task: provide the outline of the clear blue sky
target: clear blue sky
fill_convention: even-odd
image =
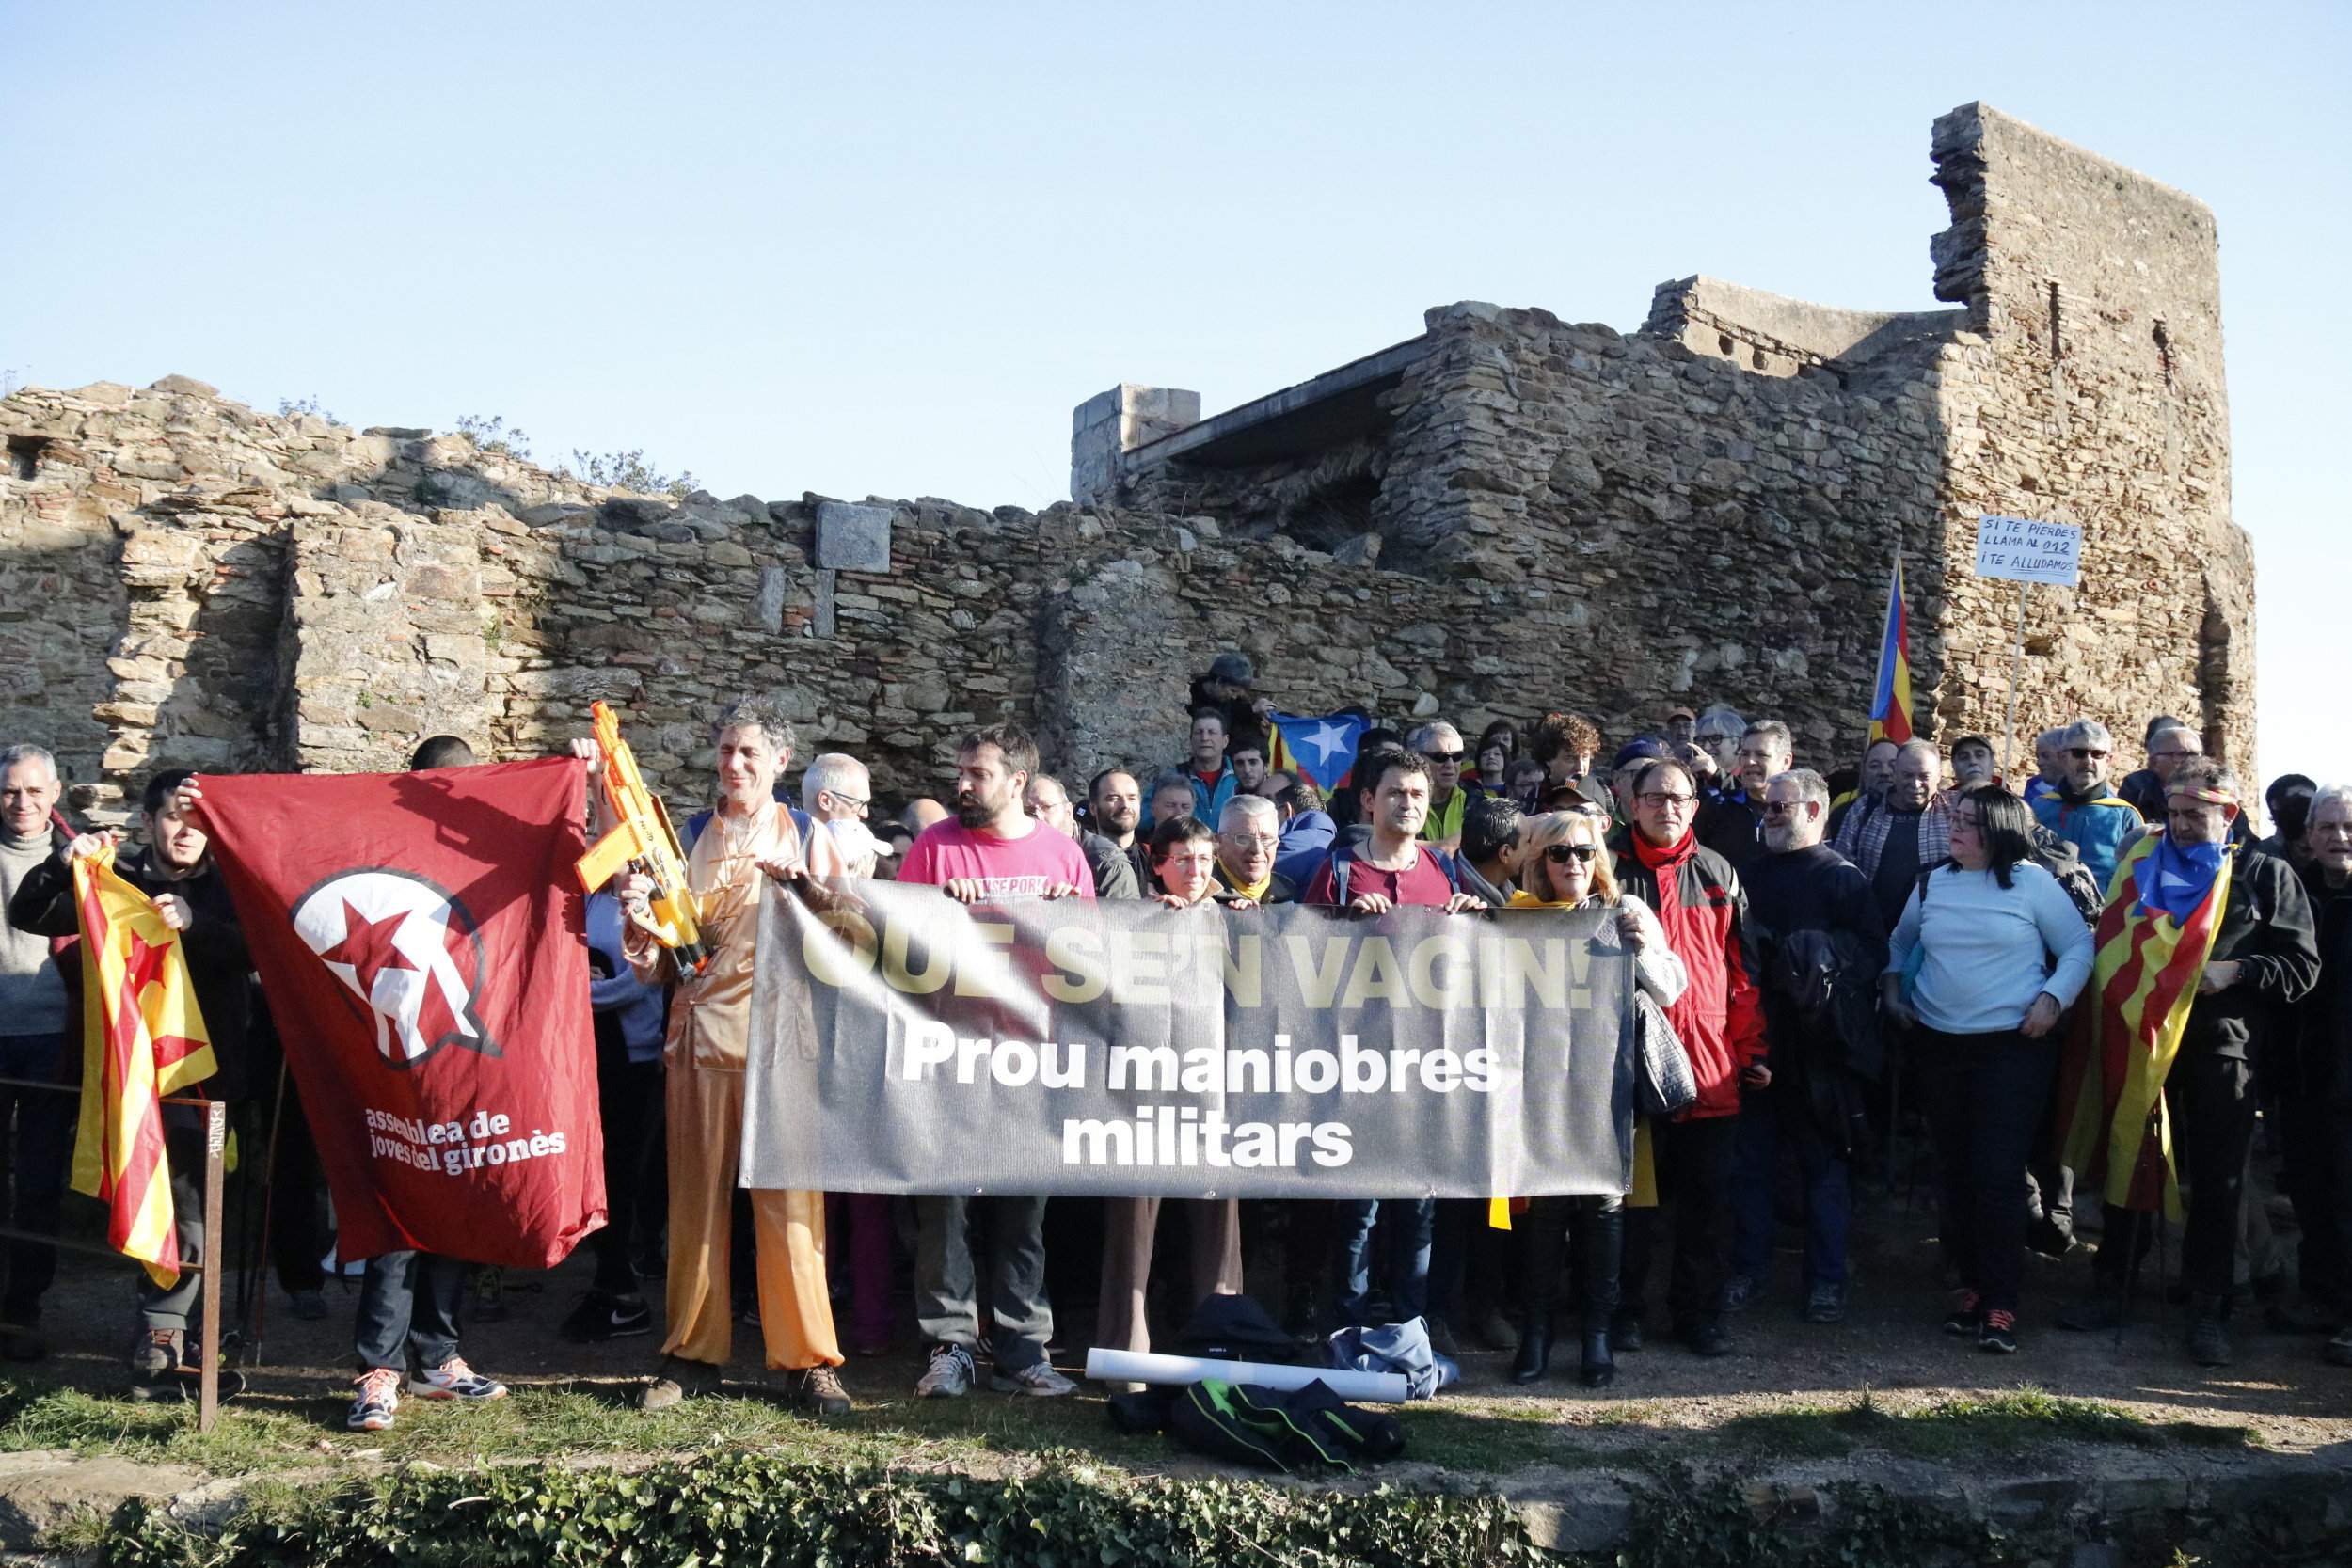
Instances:
[[[45,386],[190,373],[260,407],[313,394],[346,422],[447,425],[465,413],[498,414],[532,432],[538,456],[638,447],[722,494],[940,497],[1038,506],[1064,493],[1071,406],[1120,379],[1198,388],[1213,411],[1414,334],[1425,306],[1475,297],[1634,327],[1656,282],[1696,272],[1842,306],[1931,308],[1927,242],[1946,214],[1926,175],[1931,118],[1978,98],[2205,198],[2220,223],[2238,516],[2261,553],[2262,768],[2352,779],[2352,727],[2342,703],[2352,569],[2344,487],[2352,247],[2352,8],[2163,6],[1791,7],[1336,6],[230,5],[19,5],[8,24],[0,368]]]

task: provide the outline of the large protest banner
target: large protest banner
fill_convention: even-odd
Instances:
[[[336,1203],[341,1257],[358,1259],[405,1248],[517,1267],[552,1266],[606,1215],[582,900],[572,867],[583,849],[584,775],[579,761],[563,759],[398,774],[203,777],[203,818],[259,968]]]
[[[861,1191],[1259,1196],[1478,1196],[1618,1192],[1628,1187],[1632,1086],[1630,961],[1607,911],[1512,911],[1456,916],[1413,908],[1369,919],[1316,907],[1172,910],[1148,901],[1018,900],[966,908],[927,886],[849,882],[771,893],[763,903],[747,1086],[741,1180],[746,1186]]]

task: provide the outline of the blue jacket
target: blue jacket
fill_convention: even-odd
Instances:
[[[1214,830],[1218,829],[1223,806],[1232,799],[1236,791],[1235,773],[1230,763],[1222,768],[1214,787],[1203,784],[1188,759],[1180,768],[1192,788],[1194,800],[1194,816]]]
[[[2137,810],[2120,799],[2106,793],[2072,805],[2056,790],[2030,802],[2034,816],[2059,838],[2075,846],[2079,858],[2103,891],[2106,891],[2123,851],[2145,832],[2145,822]]]
[[[607,891],[590,895],[587,907],[587,939],[593,959],[601,958],[603,964],[592,963],[591,1006],[595,1012],[616,1012],[630,1062],[659,1060],[664,1044],[665,1022],[661,986],[640,984],[622,950],[624,917],[618,898]],[[609,968],[609,974],[594,974],[596,968]]]
[[[1337,828],[1332,817],[1320,810],[1298,813],[1282,828],[1274,864],[1275,873],[1303,888],[1327,858]]]

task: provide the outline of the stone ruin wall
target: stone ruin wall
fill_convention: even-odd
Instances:
[[[1594,712],[1613,742],[1679,698],[1788,717],[1807,757],[1833,767],[1856,746],[1889,562],[1899,542],[1911,560],[1917,721],[1931,735],[1999,730],[2015,594],[1967,573],[1978,510],[2061,517],[2090,529],[2083,591],[2036,590],[2020,734],[2080,709],[2106,716],[2134,762],[2138,721],[2158,708],[2192,717],[2233,759],[2251,764],[2251,553],[2230,518],[2212,219],[2197,203],[1975,106],[1939,120],[1935,148],[1956,226],[1937,242],[1938,291],[1962,309],[1895,316],[1828,310],[1697,278],[1665,286],[1638,333],[1471,304],[1429,312],[1430,352],[1407,369],[1379,435],[1240,473],[1167,469],[1125,480],[1120,504],[981,511],[944,501],[666,500],[598,491],[457,437],[260,415],[185,379],[0,399],[0,736],[48,743],[102,813],[165,762],[219,768],[396,768],[421,735],[454,730],[497,758],[543,754],[583,729],[593,698],[622,703],[648,773],[699,799],[711,710],[738,689],[776,689],[803,726],[802,757],[835,745],[868,758],[884,796],[942,789],[957,728],[1007,716],[1038,729],[1050,765],[1077,780],[1100,765],[1173,760],[1188,677],[1227,647],[1252,654],[1262,689],[1299,711],[1362,701],[1394,720],[1441,713],[1466,727],[1564,705]],[[1143,410],[1132,445],[1197,419],[1198,404]],[[2045,274],[2060,277],[2061,356],[2051,363]]]

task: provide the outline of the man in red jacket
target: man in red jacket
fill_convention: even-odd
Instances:
[[[1771,1082],[1755,952],[1746,926],[1746,896],[1730,863],[1698,844],[1693,828],[1698,794],[1689,771],[1674,761],[1654,761],[1635,776],[1630,791],[1631,827],[1611,842],[1619,886],[1650,905],[1689,973],[1689,989],[1666,1012],[1690,1056],[1698,1087],[1697,1102],[1673,1118],[1649,1124],[1660,1199],[1674,1210],[1668,1305],[1676,1336],[1700,1355],[1720,1355],[1729,1349],[1721,1309],[1732,1239],[1730,1189],[1742,1085],[1760,1088]],[[1642,1347],[1641,1305],[1655,1228],[1655,1211],[1629,1210],[1621,1280],[1623,1304],[1611,1330],[1612,1344],[1620,1351]]]

